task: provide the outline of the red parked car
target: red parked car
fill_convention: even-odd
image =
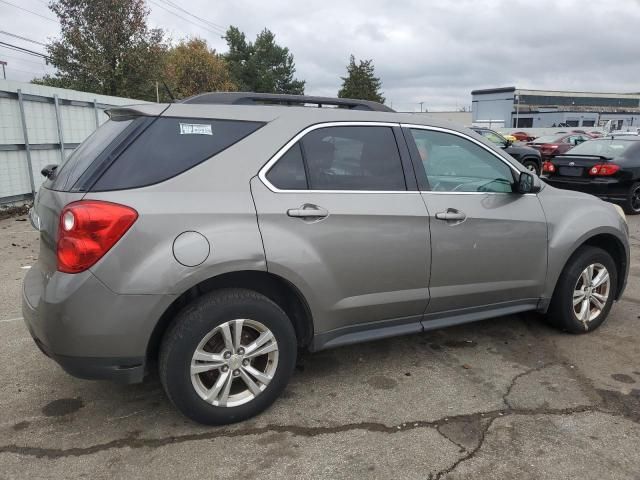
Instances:
[[[537,138],[533,141],[528,143],[528,145],[540,151],[543,161],[548,160],[556,155],[559,155],[565,153],[575,146],[592,138],[589,135],[580,133],[567,133],[563,134],[546,135]]]
[[[527,142],[533,141],[536,137],[530,135],[525,132],[521,131],[518,132],[511,133],[511,135],[515,137],[518,141]]]

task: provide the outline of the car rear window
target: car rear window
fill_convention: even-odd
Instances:
[[[621,156],[636,142],[632,140],[610,139],[594,139],[578,145],[569,151],[568,153],[572,155],[594,155],[612,158]]]
[[[199,164],[229,147],[254,132],[265,123],[260,122],[211,119],[193,119],[162,117],[157,119],[126,148],[92,187],[91,191],[100,191],[137,188],[161,182],[173,177]]]
[[[63,191],[69,190],[77,181],[80,177],[97,158],[117,138],[123,135],[134,119],[130,117],[121,117],[123,118],[112,120],[108,120],[79,145],[63,163],[58,168],[54,178],[45,182],[44,186],[49,189]]]
[[[537,138],[532,142],[534,143],[555,143],[560,142],[563,137],[564,136],[552,135],[545,135],[547,136],[542,136]]]

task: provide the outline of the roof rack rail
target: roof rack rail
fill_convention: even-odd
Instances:
[[[298,95],[284,94],[275,94],[244,92],[210,92],[196,95],[183,100],[179,103],[194,104],[261,105],[302,106],[306,104],[313,104],[321,107],[325,105],[356,110],[391,112],[396,112],[387,106],[377,102],[365,100]]]

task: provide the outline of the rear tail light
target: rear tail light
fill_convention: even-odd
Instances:
[[[546,161],[544,162],[543,163],[543,172],[553,173],[556,171],[556,167],[555,166],[552,162]]]
[[[541,152],[545,154],[549,154],[553,152],[557,149],[558,149],[558,145],[550,144],[546,144],[541,147]]]
[[[111,249],[138,218],[137,212],[129,207],[113,203],[93,200],[84,200],[69,204],[61,211],[58,233],[57,252],[58,270],[67,273],[79,273],[91,267]]]
[[[615,164],[596,164],[589,170],[589,174],[593,176],[609,176],[614,174],[620,170],[620,166]]]

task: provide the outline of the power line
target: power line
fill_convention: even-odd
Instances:
[[[28,59],[23,57],[12,55],[5,53],[0,53],[0,57],[12,58],[20,61],[21,62],[25,62],[37,65],[43,66],[43,67],[48,64],[39,61],[30,60]],[[9,48],[2,46],[0,46],[0,48]],[[23,52],[15,51],[18,53],[22,53]]]
[[[39,57],[49,60],[50,58],[46,55],[40,52],[38,52],[15,45],[0,41],[0,46],[4,46],[6,48]]]
[[[190,12],[179,5],[170,0],[158,0],[163,3],[171,6],[198,20],[215,29],[220,30],[223,32],[226,32],[226,28],[223,26],[210,21],[206,19],[200,17]]]
[[[29,10],[25,8],[14,4],[5,0],[0,0],[0,3],[3,3],[12,6],[16,8],[32,14],[49,21],[56,23],[59,23],[55,20],[49,17],[47,17],[31,10]]]
[[[32,43],[37,44],[42,46],[46,46],[46,44],[35,40],[29,39],[29,38],[14,34],[4,31],[0,30],[0,34],[8,35],[9,36],[22,40]]]
[[[153,0],[148,0],[153,4],[179,18],[195,26],[208,31],[216,35],[222,35],[221,31],[216,31],[212,30],[212,28],[205,26],[197,24],[194,22],[163,6]]]

